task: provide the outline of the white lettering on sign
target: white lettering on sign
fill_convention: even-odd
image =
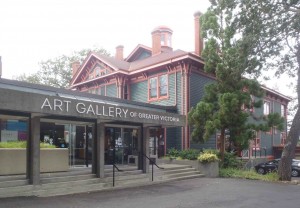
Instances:
[[[42,109],[53,111],[68,112],[76,112],[80,114],[83,114],[95,116],[101,116],[115,118],[128,118],[128,117],[140,119],[152,120],[168,122],[179,122],[179,118],[170,116],[160,115],[142,112],[130,111],[126,108],[119,107],[106,105],[105,104],[91,103],[75,102],[72,106],[72,101],[68,100],[62,100],[56,98],[52,100],[47,98],[46,97],[41,106],[41,110]]]

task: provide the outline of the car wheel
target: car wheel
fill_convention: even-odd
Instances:
[[[294,177],[298,177],[299,174],[297,170],[292,170],[291,174],[293,178]]]
[[[265,170],[262,168],[258,168],[257,173],[261,174],[265,174]]]

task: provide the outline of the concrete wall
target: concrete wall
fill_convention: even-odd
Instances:
[[[22,174],[26,174],[26,149],[21,149],[13,148],[11,149],[5,148],[0,149],[0,175]],[[60,148],[54,149],[50,149],[41,149],[41,153],[40,170],[42,172],[54,172],[67,171],[69,168],[68,160],[69,162],[68,153],[68,148]]]

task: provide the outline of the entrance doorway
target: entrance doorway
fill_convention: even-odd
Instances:
[[[68,148],[68,162],[70,168],[83,167],[91,167],[92,165],[93,131],[94,126],[92,123],[76,122],[65,121],[41,120],[41,128],[40,130],[41,134],[40,138],[41,142],[48,143],[55,146],[57,148]]]
[[[138,166],[139,145],[139,141],[138,137],[139,133],[139,127],[133,127],[123,128],[118,126],[114,127],[110,126],[105,128],[105,165],[111,165],[114,163],[118,165],[131,165]]]

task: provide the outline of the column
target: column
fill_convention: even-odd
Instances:
[[[97,147],[96,154],[97,160],[96,158],[97,163],[96,168],[96,173],[97,177],[102,178],[104,178],[105,160],[105,128],[104,123],[100,122],[99,118],[97,121],[96,132]]]
[[[142,146],[143,150],[143,154],[147,156],[148,158],[149,156],[149,135],[150,137],[149,127],[143,127],[143,142],[142,140],[143,148]],[[144,173],[148,173],[149,171],[149,159],[144,156],[143,159],[143,171]]]
[[[31,116],[30,123],[30,137],[28,141],[27,148],[28,157],[27,160],[27,176],[29,179],[29,183],[35,185],[41,184],[40,183],[40,117],[32,114]]]

